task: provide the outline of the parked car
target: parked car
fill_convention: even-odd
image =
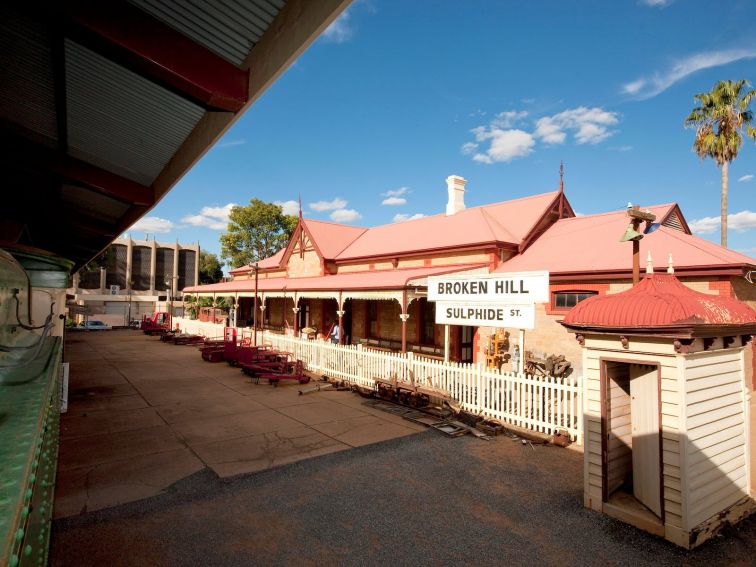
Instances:
[[[77,329],[82,330],[111,330],[111,326],[101,321],[97,320],[88,320],[80,323]]]

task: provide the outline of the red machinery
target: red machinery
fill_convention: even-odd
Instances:
[[[142,320],[140,328],[146,335],[163,334],[171,331],[171,317],[169,313],[165,312],[156,312],[151,319],[145,315]]]
[[[236,328],[230,327],[224,328],[224,338],[220,341],[207,341],[205,345],[200,347],[201,357],[205,360],[211,362],[220,362],[226,359],[226,353],[236,356]]]

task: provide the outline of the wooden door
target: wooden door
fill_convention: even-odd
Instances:
[[[630,387],[632,431],[633,492],[636,499],[646,506],[658,516],[661,516],[659,426],[658,387],[658,376],[656,367],[635,365],[630,366]]]

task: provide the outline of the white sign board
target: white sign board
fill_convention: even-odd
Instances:
[[[471,326],[498,327],[506,327],[522,329],[535,329],[535,308],[533,304],[509,304],[499,303],[495,304],[485,303],[476,304],[465,302],[437,302],[435,323],[440,324]]]
[[[500,273],[486,275],[460,275],[432,276],[428,278],[428,300],[440,302],[472,302],[496,306],[514,304],[525,304],[544,303],[549,301],[549,275],[547,271],[538,272]],[[437,312],[443,306],[437,305]]]

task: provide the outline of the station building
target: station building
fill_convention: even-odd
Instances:
[[[454,273],[481,274],[548,270],[549,274],[549,302],[536,305],[536,329],[527,332],[522,350],[539,356],[563,354],[577,372],[581,371],[581,348],[559,323],[570,309],[588,296],[618,293],[632,287],[632,244],[619,241],[630,221],[625,210],[577,217],[561,186],[555,191],[466,209],[464,199],[466,180],[458,176],[447,177],[448,200],[445,213],[403,222],[365,228],[301,218],[286,248],[256,264],[232,269],[233,281],[185,288],[185,292],[209,296],[225,296],[234,299],[237,327],[251,327],[256,286],[260,311],[258,326],[299,335],[303,329],[326,338],[333,325],[342,325],[342,342],[393,351],[411,351],[430,357],[443,357],[446,339],[444,326],[435,324],[435,304],[427,300],[428,277]],[[749,282],[755,272],[756,260],[693,235],[678,204],[641,206],[655,215],[658,228],[640,240],[640,258],[655,271],[671,270],[687,286],[700,292],[737,298],[756,308],[756,286]],[[450,359],[461,362],[483,362],[493,328],[455,326],[450,328]],[[504,329],[509,335],[509,349],[518,341],[517,329]],[[753,375],[753,364],[748,364],[748,378]],[[750,349],[745,359],[754,360]]]
[[[72,279],[72,287],[67,290],[69,301],[69,314],[79,318],[88,317],[97,319],[111,325],[127,325],[131,319],[140,319],[142,315],[152,313],[158,309],[165,310],[168,304],[173,309],[181,307],[182,291],[186,287],[195,286],[199,281],[199,244],[162,243],[155,240],[137,240],[127,237],[113,241],[105,255],[105,265],[91,270],[77,272]]]

